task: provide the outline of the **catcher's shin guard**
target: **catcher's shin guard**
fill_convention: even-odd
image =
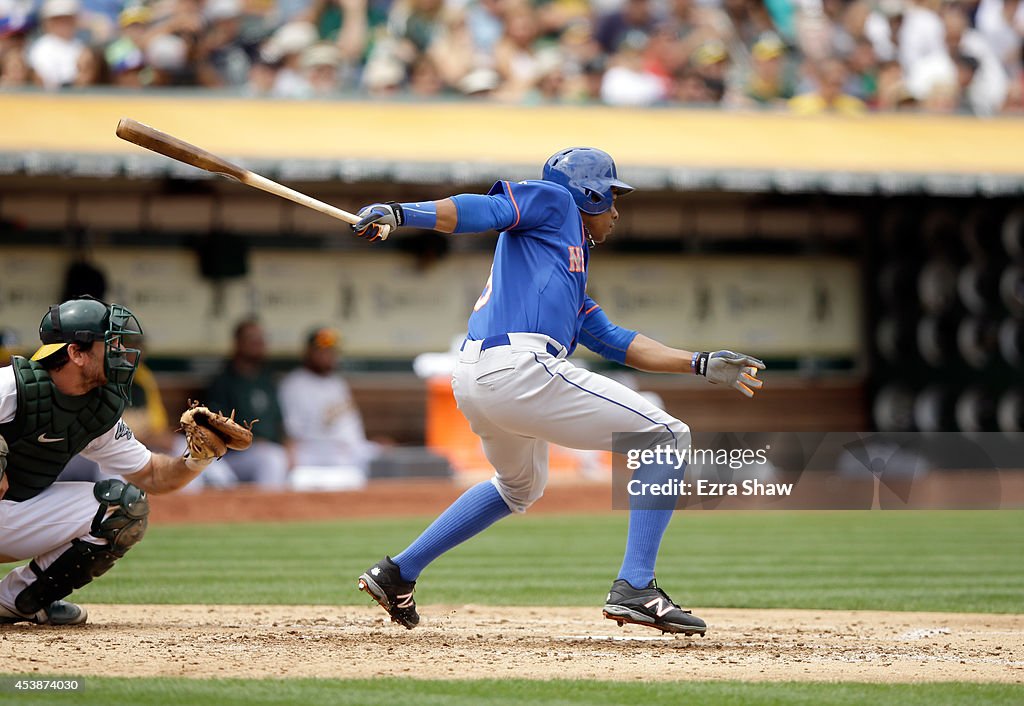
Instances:
[[[34,560],[28,565],[38,579],[21,591],[15,599],[15,609],[24,614],[34,614],[54,602],[69,595],[74,590],[82,587],[111,568],[116,561],[144,536],[148,521],[149,505],[145,492],[132,485],[116,479],[109,479],[96,483],[94,493],[100,505],[91,527],[91,535],[108,541],[105,546],[78,539],[72,540],[71,546],[43,570]],[[114,510],[107,516],[108,509],[113,506]]]

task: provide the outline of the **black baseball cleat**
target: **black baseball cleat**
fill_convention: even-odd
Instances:
[[[666,633],[698,634],[704,636],[707,629],[706,623],[701,619],[692,615],[691,611],[682,609],[659,587],[654,579],[644,588],[636,589],[624,579],[616,579],[609,591],[603,611],[604,617],[616,621],[621,627],[625,622],[654,628]]]
[[[410,629],[418,625],[419,619],[414,598],[415,582],[406,582],[401,577],[398,565],[393,562],[390,557],[386,557],[361,575],[358,580],[358,589],[367,593],[391,616],[392,621]]]
[[[88,615],[86,609],[76,604],[61,600],[53,602],[43,610],[36,614],[28,616],[21,614],[0,606],[0,624],[8,624],[20,622],[28,622],[55,626],[68,625],[78,625],[86,622]]]

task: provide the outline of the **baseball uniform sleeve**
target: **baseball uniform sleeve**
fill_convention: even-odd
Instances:
[[[492,230],[504,231],[516,221],[516,212],[510,200],[502,194],[495,195],[461,194],[451,197],[456,207],[457,222],[453,233],[477,233]]]
[[[584,318],[579,335],[579,342],[587,348],[605,358],[622,364],[625,362],[626,352],[638,332],[614,325],[597,303],[591,297],[586,297],[584,307]]]
[[[17,390],[13,366],[8,366],[0,369],[0,424],[8,423],[13,420],[17,406]]]
[[[81,455],[97,463],[102,472],[111,475],[126,475],[140,470],[149,463],[152,453],[137,439],[122,418],[107,432],[93,441],[82,450]]]
[[[541,236],[545,233],[557,233],[573,203],[569,193],[557,185],[541,181],[508,182],[502,181],[494,184],[487,196],[464,194],[451,197],[456,206],[458,220],[454,232],[465,233],[495,230],[526,235]]]
[[[561,186],[546,181],[526,181],[516,182],[502,181],[496,183],[488,193],[504,195],[511,203],[515,212],[515,219],[511,225],[507,226],[506,231],[527,235],[539,235],[547,233],[558,233],[568,213],[575,211],[576,207],[569,192]]]

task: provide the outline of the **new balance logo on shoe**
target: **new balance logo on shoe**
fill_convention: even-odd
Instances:
[[[666,606],[664,601],[660,596],[644,604],[644,607],[653,609],[657,617],[661,618],[676,607],[670,601]]]
[[[359,590],[366,592],[391,616],[391,620],[411,630],[420,622],[414,598],[415,581],[406,581],[402,580],[399,568],[389,557],[385,557],[382,561],[373,566],[365,573],[360,576],[357,583]]]
[[[652,580],[644,588],[636,589],[624,579],[617,579],[613,584],[603,612],[606,618],[616,621],[620,626],[629,623],[658,629],[665,633],[696,634],[706,634],[707,627],[705,622],[688,611],[681,608]]]

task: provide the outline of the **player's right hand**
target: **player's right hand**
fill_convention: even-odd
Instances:
[[[736,389],[747,397],[752,397],[755,391],[762,388],[763,382],[756,377],[758,371],[766,368],[764,362],[751,356],[726,350],[721,350],[714,352],[702,352],[695,355],[694,360],[694,373],[706,376],[709,382],[717,384],[726,384]]]
[[[371,241],[380,240],[386,240],[390,233],[405,222],[401,206],[396,202],[372,204],[361,209],[357,214],[360,220],[356,223],[349,226],[358,237],[366,238]]]

